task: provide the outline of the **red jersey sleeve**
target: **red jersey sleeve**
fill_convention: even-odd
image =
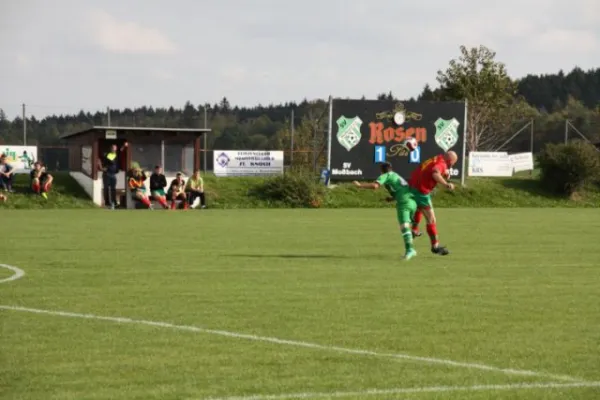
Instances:
[[[439,171],[440,174],[445,177],[446,175],[447,177],[448,170],[447,165],[444,159],[437,159],[433,169]]]

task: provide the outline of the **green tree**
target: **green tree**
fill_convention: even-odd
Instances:
[[[448,67],[445,71],[438,71],[437,80],[441,87],[438,93],[438,100],[468,100],[467,129],[467,145],[469,150],[474,151],[482,147],[489,148],[499,144],[502,140],[496,125],[506,117],[507,110],[517,105],[516,112],[523,103],[515,101],[516,85],[509,77],[504,64],[495,60],[496,53],[484,46],[469,49],[461,45],[459,58],[451,60]]]

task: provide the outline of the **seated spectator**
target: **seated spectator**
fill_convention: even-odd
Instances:
[[[47,193],[49,192],[53,179],[52,175],[48,174],[45,168],[40,161],[38,161],[33,164],[33,169],[30,173],[31,183],[31,187],[34,193],[39,194],[46,199],[48,199]]]
[[[12,192],[13,176],[14,168],[8,163],[4,154],[0,155],[0,188],[5,191]]]
[[[188,203],[191,208],[198,197],[199,198],[202,209],[206,208],[204,191],[203,184],[203,180],[201,176],[199,170],[195,170],[192,176],[188,180],[186,188],[186,191],[188,195]]]
[[[178,172],[175,179],[170,183],[168,192],[167,196],[171,201],[171,209],[176,209],[176,200],[181,200],[183,204],[183,209],[188,209],[188,207],[185,190],[185,181],[182,177],[182,173]]]
[[[145,181],[146,177],[143,171],[139,168],[134,168],[131,172],[130,176],[128,180],[128,187],[131,193],[131,199],[144,205],[149,209],[153,208],[152,207],[150,200],[146,192]]]
[[[159,202],[165,209],[169,208],[167,202],[165,190],[167,183],[165,175],[163,174],[161,166],[157,165],[154,171],[150,177],[150,193],[153,199]]]

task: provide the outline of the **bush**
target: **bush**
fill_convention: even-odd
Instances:
[[[249,194],[262,200],[279,205],[284,205],[294,208],[300,208],[307,207],[316,208],[320,207],[324,199],[325,193],[325,186],[319,182],[319,179],[313,172],[305,170],[288,170],[284,175],[275,177],[268,178],[251,188]]]
[[[541,182],[544,188],[558,194],[570,196],[581,191],[587,185],[597,181],[600,175],[600,154],[594,146],[584,142],[579,141],[566,144],[547,144],[538,159],[539,165],[541,172],[540,176]]]

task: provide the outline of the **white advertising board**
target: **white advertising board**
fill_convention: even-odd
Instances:
[[[471,152],[469,155],[469,163],[468,176],[489,177],[508,177],[512,176],[513,171],[510,158],[507,152]]]
[[[509,155],[509,160],[510,158],[512,168],[514,172],[526,171],[530,171],[534,169],[534,164],[533,155],[530,151],[529,153],[520,153]]]
[[[256,176],[279,175],[283,174],[284,168],[284,155],[283,151],[271,151],[251,150],[245,151],[229,150],[214,150],[214,174],[218,177],[245,176]]]
[[[4,145],[0,147],[0,154],[5,155],[7,163],[11,165],[14,169],[14,173],[17,174],[29,173],[33,167],[33,163],[38,160],[37,146],[16,146]]]

